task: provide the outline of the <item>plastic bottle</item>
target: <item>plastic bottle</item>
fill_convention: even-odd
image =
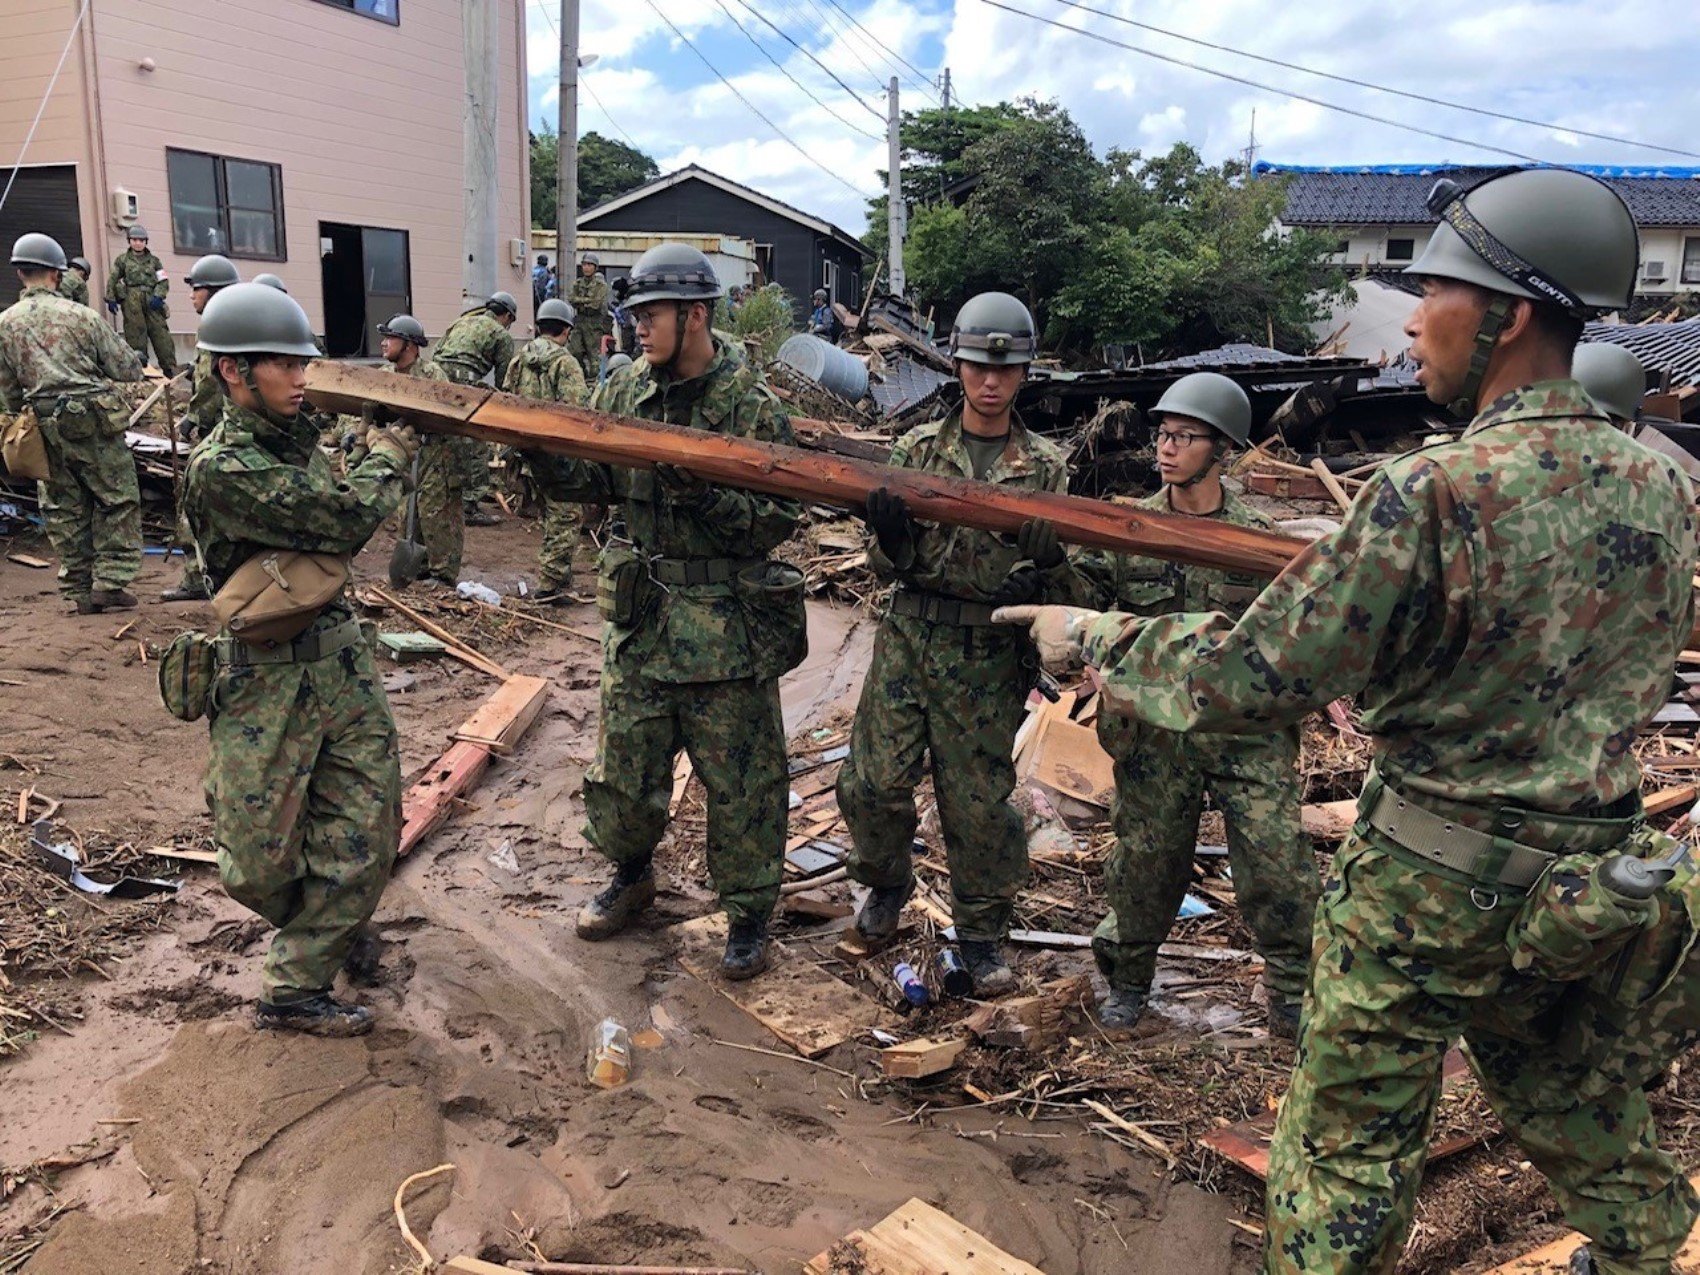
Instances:
[[[587,1060],[587,1080],[601,1088],[613,1088],[627,1082],[631,1071],[631,1045],[627,1029],[611,1017],[601,1021],[592,1034]]]
[[[905,962],[897,965],[893,972],[894,981],[909,1003],[918,1007],[926,1006],[930,1001],[930,993],[912,966]]]

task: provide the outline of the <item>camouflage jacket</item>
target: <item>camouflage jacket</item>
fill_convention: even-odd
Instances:
[[[404,496],[403,470],[388,450],[372,452],[340,478],[318,444],[317,426],[305,411],[288,428],[226,399],[218,425],[191,453],[184,484],[183,510],[213,591],[219,589],[240,564],[262,549],[277,548],[350,555],[364,546],[385,518],[397,510]]]
[[[594,503],[620,501],[625,532],[640,552],[673,559],[762,559],[792,534],[803,512],[796,501],[714,485],[699,496],[673,494],[649,471],[578,461],[531,451],[525,458],[536,483],[549,498]],[[714,358],[702,376],[678,383],[654,373],[645,361],[622,369],[596,389],[591,405],[602,411],[775,443],[793,443],[789,422],[759,371],[747,365],[739,348],[716,339]],[[731,584],[670,585],[661,591],[652,615],[642,626],[653,643],[654,674],[665,680],[690,681],[727,680],[751,676],[753,653]],[[605,574],[625,548],[616,539],[602,551]]]
[[[599,335],[608,333],[611,329],[611,319],[608,309],[611,291],[605,278],[598,272],[588,278],[575,274],[566,298],[576,311],[576,324],[587,332]]]
[[[224,397],[218,382],[215,356],[206,351],[197,350],[193,369],[191,397],[184,419],[184,427],[191,438],[205,437],[217,423],[222,413]]]
[[[1164,728],[1259,732],[1347,694],[1357,694],[1382,774],[1403,787],[1478,806],[1512,805],[1544,812],[1582,812],[1613,801],[1638,787],[1639,766],[1631,751],[1639,727],[1666,701],[1675,657],[1690,637],[1696,550],[1692,486],[1674,465],[1614,429],[1573,380],[1540,383],[1506,394],[1482,411],[1460,439],[1390,461],[1355,499],[1340,530],[1304,550],[1236,622],[1222,614],[1181,614],[1145,621],[1110,613],[1090,626],[1086,657],[1103,672],[1110,707]]]
[[[0,410],[15,412],[27,401],[46,401],[60,395],[90,397],[108,392],[113,381],[137,381],[143,377],[142,365],[106,322],[92,310],[43,287],[28,288],[18,302],[0,314]]]
[[[1237,619],[1260,593],[1266,581],[1257,575],[1206,568],[1099,549],[1082,551],[1075,565],[1090,587],[1091,605],[1101,610],[1115,610],[1144,618],[1180,612],[1219,611]],[[1222,507],[1205,517],[1244,527],[1272,529],[1274,520],[1245,503],[1224,486]],[[1139,508],[1173,513],[1168,486],[1135,504]]]
[[[514,356],[515,344],[511,334],[482,305],[464,313],[452,323],[438,343],[432,360],[440,366],[451,365],[476,381],[493,372],[496,389],[505,388],[504,375]]]
[[[588,401],[590,393],[581,366],[565,345],[559,345],[545,337],[537,337],[527,344],[512,360],[506,374],[506,388],[508,392],[532,399],[582,406]]]
[[[85,306],[92,306],[90,292],[87,283],[78,272],[72,269],[68,269],[62,273],[58,291],[60,295]]]
[[[881,551],[876,538],[870,540],[869,563],[878,575],[917,589],[977,603],[988,603],[1018,561],[1013,537],[953,525],[919,523],[914,564],[901,573]],[[1068,480],[1066,458],[1056,446],[1030,432],[1017,416],[1012,413],[1009,440],[1001,457],[993,465],[983,481],[1033,490],[1066,492]],[[964,443],[960,409],[946,419],[921,425],[905,434],[892,449],[889,466],[970,479],[974,476],[972,461]],[[1078,581],[1069,562],[1046,573],[1043,601],[1066,602],[1078,599]]]
[[[165,277],[161,260],[150,251],[139,254],[126,250],[117,256],[109,273],[105,294],[106,299],[122,302],[133,292],[143,297],[154,296],[166,298],[169,286]]]

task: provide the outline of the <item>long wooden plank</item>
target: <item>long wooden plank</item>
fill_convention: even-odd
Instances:
[[[856,1249],[863,1263],[858,1269],[866,1275],[1044,1275],[1040,1269],[1004,1251],[990,1240],[923,1200],[912,1198],[875,1226],[849,1233],[842,1242]],[[829,1275],[836,1270],[830,1249],[811,1260],[804,1270],[812,1275]]]
[[[853,458],[609,415],[563,404],[538,402],[482,388],[403,377],[351,364],[316,359],[308,368],[308,396],[320,409],[355,414],[368,404],[389,407],[420,428],[597,462],[649,469],[658,461],[682,465],[709,481],[860,510],[872,490],[886,488],[903,497],[917,518],[1012,534],[1031,518],[1047,518],[1066,541],[1206,566],[1275,576],[1307,542],[1267,531],[1065,495],[908,470],[897,470]]]
[[[1580,1233],[1571,1232],[1564,1236],[1510,1261],[1491,1268],[1485,1275],[1568,1275],[1570,1256],[1585,1239]],[[1678,1275],[1700,1275],[1700,1227],[1695,1228],[1673,1261],[1672,1270]],[[1700,1172],[1689,1177],[1690,1184],[1700,1191]]]

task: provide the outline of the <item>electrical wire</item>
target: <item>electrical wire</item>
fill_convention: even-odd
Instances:
[[[860,105],[884,125],[885,116],[866,102],[863,97],[840,78],[811,52],[770,20],[746,0],[738,0],[739,5],[766,25],[794,48],[807,57]],[[714,1],[735,25],[755,44],[754,38],[748,33],[720,0]],[[854,125],[848,125],[872,140],[883,141],[883,137],[873,135]],[[825,107],[825,103],[816,98],[817,103]],[[757,44],[765,56],[767,51]],[[804,87],[793,79],[800,89]],[[775,60],[774,65],[780,65]],[[804,93],[810,92],[805,88]]]
[[[1546,164],[1544,160],[1504,147],[1447,134],[1286,89],[1133,45],[1088,29],[1080,28],[994,0],[980,0],[986,5],[1149,58],[1339,113],[1458,145],[1504,155],[1532,164]]]
[[[924,89],[931,84],[931,79],[895,50],[886,45],[835,0],[824,0],[829,6],[840,14],[885,54],[888,59],[895,61],[914,75],[916,84]]]
[[[680,41],[684,43],[709,70],[749,111],[760,119],[783,141],[812,164],[862,200],[869,199],[867,195],[800,145],[749,100],[664,13],[655,0],[645,0],[649,6]]]
[[[877,68],[864,57],[862,51],[834,21],[824,8],[815,0],[799,0],[794,4],[786,2],[785,6],[788,16],[798,16],[804,25],[812,25],[823,31],[834,41],[842,43],[843,48],[869,75],[874,83],[881,91],[885,90],[888,73]]]
[[[635,149],[642,151],[642,147],[637,142],[619,123],[610,113],[584,75],[582,66],[575,82],[584,89],[612,127]],[[558,42],[560,34],[559,28],[543,0],[532,0],[533,5],[545,19],[555,34]]]
[[[1213,42],[1143,22],[1075,0],[1055,0],[1060,4],[1134,27],[1198,46],[1348,85],[1503,121],[1686,157],[1700,159],[1700,152],[1557,124],[1444,99],[1333,73]],[[826,0],[836,6],[836,0]]]
[[[68,34],[67,39],[19,151],[18,157],[7,180],[4,190],[0,192],[0,209],[3,209],[9,197],[40,122],[56,85],[66,59],[86,16],[92,0],[84,0]]]

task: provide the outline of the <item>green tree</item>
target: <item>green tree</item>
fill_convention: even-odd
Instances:
[[[632,146],[605,138],[593,130],[580,137],[578,151],[578,205],[580,212],[637,187],[659,176],[658,166],[651,157]],[[557,218],[557,186],[560,150],[559,137],[548,124],[530,135],[530,206],[533,226],[554,229]]]
[[[554,229],[557,223],[557,190],[559,151],[559,138],[554,129],[545,123],[540,131],[530,132],[530,205],[531,223],[535,228]]]

